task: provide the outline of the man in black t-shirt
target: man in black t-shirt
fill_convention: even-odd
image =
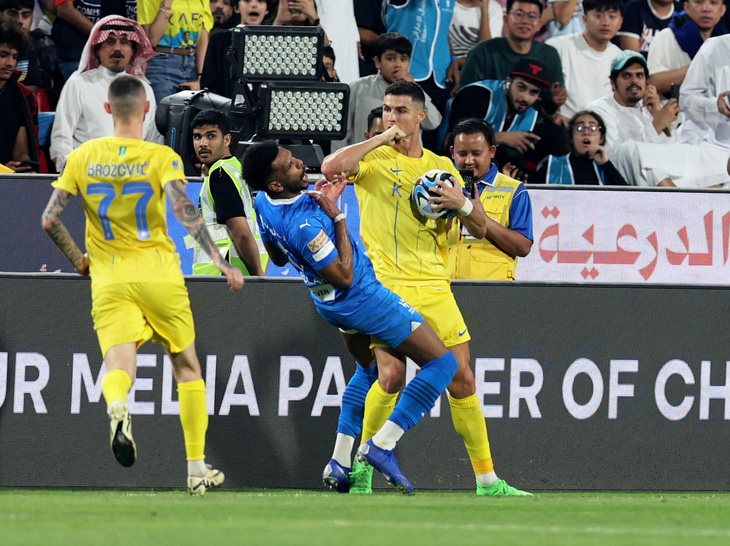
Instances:
[[[19,81],[35,93],[42,84],[42,80],[38,57],[32,45],[32,41],[30,33],[31,26],[33,22],[33,11],[36,0],[0,0],[0,21],[5,24],[16,25],[19,30],[23,33],[28,41],[28,47],[25,53],[19,57],[17,68],[21,73]]]
[[[264,276],[268,259],[258,231],[251,193],[241,174],[241,163],[230,152],[231,138],[226,115],[216,110],[208,110],[198,113],[192,122],[193,144],[198,157],[208,171],[200,194],[200,210],[207,227],[220,251],[222,256],[246,275]],[[213,275],[220,274],[210,257],[198,246],[194,246],[193,274]]]
[[[19,56],[24,53],[26,46],[26,41],[20,30],[13,26],[9,27],[0,26],[0,112],[0,163],[12,169],[16,172],[33,172],[39,170],[37,151],[37,144],[34,124],[30,110],[26,101],[26,94],[31,93],[18,82],[20,72],[16,70]]]
[[[109,15],[118,15],[137,21],[137,0],[56,0],[57,16],[52,29],[52,38],[58,46],[58,57],[61,71],[65,81],[77,69],[83,50],[93,26],[100,19]]]
[[[359,0],[353,3],[353,6],[360,39],[359,43],[360,55],[360,77],[377,73],[377,68],[375,67],[374,58],[376,51],[375,42],[379,36],[387,31],[383,15],[383,0]]]
[[[673,14],[682,10],[681,3],[670,0],[630,0],[625,4],[623,12],[623,23],[617,35],[621,49],[629,49],[640,52],[647,58],[650,45],[654,35],[668,26]]]

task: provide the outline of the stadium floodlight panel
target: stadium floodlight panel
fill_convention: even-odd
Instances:
[[[243,76],[248,82],[259,82],[277,80],[317,81],[321,79],[324,71],[322,56],[324,44],[324,31],[318,27],[250,25],[234,28],[234,47]]]
[[[262,90],[264,108],[263,125],[260,129],[260,135],[269,138],[343,139],[347,132],[349,93],[349,86],[344,83],[313,82],[309,83],[289,82],[272,82]]]

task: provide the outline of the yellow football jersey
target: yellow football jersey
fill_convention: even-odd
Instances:
[[[439,169],[451,172],[463,187],[463,181],[450,159],[435,154],[425,149],[421,158],[411,158],[400,153],[388,146],[381,146],[364,157],[359,163],[359,171],[354,178],[356,193],[360,204],[361,234],[378,277],[385,284],[422,285],[439,280],[449,282],[449,275],[446,267],[447,257],[446,220],[427,220],[417,212],[411,202],[412,189],[420,176],[432,169]]]
[[[156,276],[168,269],[166,263],[178,263],[177,273],[173,267],[170,276],[179,275],[179,263],[174,244],[167,234],[164,185],[173,180],[185,180],[182,159],[171,148],[141,140],[117,137],[105,137],[86,142],[69,155],[63,173],[52,185],[82,197],[86,218],[86,248],[89,255],[92,278],[95,283],[113,278],[117,281],[150,280],[149,273],[154,270]]]

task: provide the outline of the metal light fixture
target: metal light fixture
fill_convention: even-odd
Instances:
[[[262,122],[256,126],[260,129],[260,136],[268,138],[290,138],[343,139],[347,131],[347,116],[349,97],[349,85],[342,83],[333,83],[319,82],[305,83],[273,82],[267,86],[261,88],[261,98],[264,105]]]
[[[214,107],[228,114],[233,138],[232,148],[238,157],[248,144],[265,138],[293,140],[279,143],[296,150],[312,169],[318,169],[324,157],[321,147],[308,140],[324,141],[342,139],[346,136],[349,101],[349,86],[343,83],[321,80],[328,77],[323,62],[324,31],[318,27],[294,26],[246,26],[236,27],[233,31],[232,45],[228,52],[235,80],[233,98],[226,98],[203,91],[199,92],[183,91],[162,100],[157,111],[157,124],[167,143],[184,157],[186,174],[197,174],[192,159],[191,120],[198,111]]]
[[[233,49],[237,58],[241,76],[249,82],[266,82],[274,80],[286,80],[313,81],[320,80],[324,72],[322,57],[324,42],[324,32],[320,27],[290,26],[248,25],[233,28]]]

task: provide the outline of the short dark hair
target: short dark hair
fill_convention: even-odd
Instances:
[[[495,145],[495,136],[493,128],[485,120],[477,118],[468,118],[458,122],[454,127],[452,132],[450,141],[452,146],[456,137],[460,134],[471,135],[481,133],[490,147]]]
[[[0,0],[0,11],[5,11],[9,9],[19,9],[23,8],[27,9],[34,10],[35,2],[34,0]]]
[[[425,106],[425,95],[421,87],[417,83],[405,80],[399,80],[389,85],[386,89],[384,95],[406,96],[410,96],[413,102],[419,102]]]
[[[207,125],[213,125],[219,128],[223,136],[230,134],[229,121],[227,116],[223,112],[214,109],[204,110],[195,115],[190,128],[195,129]]]
[[[132,96],[142,94],[146,96],[146,92],[141,79],[135,76],[128,74],[123,74],[118,77],[114,78],[111,83],[108,91],[109,97],[117,97]]]
[[[570,134],[572,135],[576,123],[579,118],[585,115],[589,115],[595,118],[599,125],[600,133],[603,138],[605,143],[606,128],[605,124],[601,116],[594,111],[586,110],[582,110],[574,114],[570,120],[568,129]]]
[[[141,100],[147,100],[146,92],[141,79],[135,76],[128,74],[122,74],[112,80],[108,92],[108,101],[112,109],[113,115],[126,118],[138,111],[139,105]]]
[[[400,54],[405,54],[410,57],[412,50],[412,45],[408,38],[402,34],[395,32],[387,32],[380,35],[376,40],[374,46],[374,56],[380,58],[385,51],[389,50],[393,50]]]
[[[6,45],[10,48],[16,50],[20,56],[24,55],[28,47],[28,42],[24,33],[16,26],[12,24],[0,24],[0,44]]]
[[[606,11],[615,10],[622,14],[623,12],[623,0],[583,0],[583,9],[585,14],[593,10],[601,12]]]
[[[242,171],[243,177],[250,187],[258,191],[268,191],[268,185],[271,181],[271,177],[273,173],[273,169],[272,165],[276,158],[279,152],[279,148],[277,144],[274,140],[267,140],[249,146],[243,156],[242,161]]]
[[[334,50],[331,45],[324,45],[323,48],[323,57],[331,58],[333,62],[333,64],[336,60],[336,58]]]
[[[542,13],[543,9],[543,3],[539,0],[507,0],[505,11],[505,13],[510,13],[511,9],[515,2],[526,3],[531,3],[539,7],[539,13]]]
[[[369,131],[372,125],[374,120],[379,118],[382,119],[383,115],[382,105],[372,109],[369,113],[367,117],[367,130]]]

